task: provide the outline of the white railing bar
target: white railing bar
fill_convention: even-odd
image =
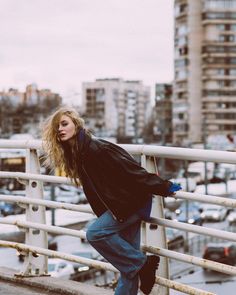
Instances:
[[[182,253],[169,250],[162,248],[158,248],[150,246],[144,245],[143,244],[142,249],[145,251],[158,255],[166,257],[173,258],[173,259],[188,263],[188,264],[197,265],[204,268],[209,269],[210,269],[221,272],[231,275],[236,275],[236,267],[224,264],[209,260],[189,255]]]
[[[186,192],[182,191],[177,191],[179,192],[176,192],[175,198],[184,199],[203,202],[205,203],[216,204],[224,206],[236,208],[236,201],[235,199],[219,197],[218,196],[208,195],[203,194]],[[4,172],[0,171],[0,178],[12,178],[28,180],[35,180],[48,182],[66,184],[72,184],[72,183],[68,178],[64,177],[54,176],[50,176],[37,174],[33,174],[21,172]]]
[[[212,150],[200,149],[188,148],[172,147],[148,145],[129,145],[123,144],[125,145],[120,145],[132,154],[143,154],[149,156],[154,156],[162,158],[178,159],[196,161],[219,162],[225,163],[236,164],[235,152]]]
[[[27,222],[16,220],[10,220],[3,217],[4,218],[0,218],[0,224],[5,224],[12,225],[16,226],[20,228],[30,228],[37,229],[52,233],[57,234],[68,235],[81,238],[86,238],[86,232],[82,230],[75,230],[57,226],[46,225],[44,224],[32,222]]]
[[[68,229],[56,226],[45,225],[37,223],[30,222],[26,222],[14,220],[5,220],[5,218],[0,218],[0,223],[13,225],[24,228],[31,228],[43,230],[51,233],[60,234],[67,234],[72,236],[85,238],[87,236],[86,235],[85,231],[81,230],[76,230]],[[169,250],[168,249],[166,253],[162,252],[162,256],[167,256],[165,257],[171,258],[184,262],[200,266],[206,265],[210,267],[211,269],[211,265],[212,261],[207,260],[198,258],[199,259],[196,264],[193,260],[192,261],[193,256],[185,254],[184,255],[178,255],[178,253],[174,251]],[[151,247],[143,245],[142,247],[144,251],[146,251],[156,254],[152,251],[156,251],[157,249],[166,250],[162,248]],[[236,267],[233,268],[233,270],[231,266],[228,268],[226,268],[226,271],[230,272],[230,275],[234,270],[236,275]],[[214,269],[215,270],[219,270],[219,267],[222,266],[220,263],[215,264],[217,265],[213,265]]]
[[[211,150],[197,149],[174,147],[170,147],[143,145],[124,144],[120,145],[124,148],[129,152],[133,154],[144,154],[148,156],[155,156],[165,158],[169,158],[187,160],[197,161],[220,162],[225,163],[236,164],[236,158],[234,152]],[[42,149],[42,140],[0,140],[0,148],[19,149]]]
[[[116,272],[118,272],[118,270],[110,264],[105,262],[95,260],[78,256],[73,255],[61,252],[50,250],[34,246],[27,245],[15,242],[10,242],[2,240],[0,240],[0,247],[4,246],[17,249],[20,253],[22,251],[26,253],[31,252],[36,255],[39,254],[48,256],[56,258],[61,258],[69,261],[76,262],[95,267],[99,269],[103,269],[110,270]]]
[[[37,255],[38,254],[44,255],[57,258],[61,258],[70,261],[85,264],[96,268],[101,269],[109,270],[115,272],[119,271],[109,263],[99,261],[95,261],[91,259],[76,256],[65,253],[41,248],[33,246],[26,245],[19,243],[0,240],[0,247],[8,247],[16,249],[21,252],[31,252]],[[188,294],[199,295],[199,294],[206,295],[216,295],[213,293],[211,293],[195,288],[166,279],[162,279],[161,277],[156,276],[156,282],[162,286],[171,288]]]
[[[156,276],[156,278],[155,283],[175,290],[186,294],[195,295],[215,295],[217,294],[213,293],[207,291],[204,291],[200,289],[194,288],[190,286],[179,283],[175,281],[172,281],[162,277]]]
[[[202,203],[207,203],[219,205],[227,207],[231,207],[236,208],[236,201],[235,199],[222,197],[210,195],[201,194],[197,193],[193,193],[181,191],[177,192],[176,193],[175,198],[183,199],[187,200],[198,201]]]
[[[35,180],[47,182],[65,184],[72,184],[72,183],[69,178],[58,176],[52,176],[48,175],[36,174],[20,172],[0,171],[0,178],[11,178],[29,180]]]
[[[15,149],[42,149],[42,141],[40,140],[13,140],[1,139],[0,142],[0,148]]]
[[[195,225],[182,222],[174,221],[161,218],[151,218],[150,223],[157,224],[161,226],[169,227],[178,229],[203,235],[211,236],[227,240],[236,242],[236,233],[210,228],[202,226]]]
[[[87,213],[94,214],[91,208],[87,205],[78,205],[60,202],[43,200],[39,199],[27,198],[27,197],[11,195],[6,195],[0,194],[0,200],[5,201],[12,203],[14,202],[18,203],[29,204],[44,206],[51,208],[60,209],[64,209],[81,212]]]
[[[196,233],[205,235],[209,235],[228,240],[232,241],[236,241],[236,233],[222,231],[217,229],[207,228],[200,226],[168,220],[160,218],[152,218],[150,222],[151,223],[170,227],[179,229]],[[86,205],[76,205],[64,203],[61,203],[53,201],[48,201],[17,196],[4,195],[0,195],[0,200],[12,202],[17,202],[26,204],[30,204],[46,206],[51,208],[64,209],[93,214],[92,209]]]

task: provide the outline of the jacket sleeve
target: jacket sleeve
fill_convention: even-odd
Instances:
[[[121,185],[126,185],[135,186],[136,190],[139,190],[147,193],[160,195],[162,196],[166,196],[170,195],[169,190],[170,185],[171,186],[172,182],[163,179],[154,173],[150,173],[142,167],[133,159],[129,153],[119,147],[115,148],[108,146],[104,146],[101,151],[101,156],[100,160],[102,160],[105,169],[108,176],[111,175],[117,178],[118,183]]]

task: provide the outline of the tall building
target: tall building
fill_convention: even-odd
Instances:
[[[159,84],[159,83],[155,85],[155,97],[154,118],[154,131],[155,139],[163,144],[172,142],[172,88],[172,84]]]
[[[88,126],[90,128],[99,136],[112,136],[117,137],[118,140],[123,141],[134,141],[138,138],[143,136],[143,131],[147,120],[148,112],[150,109],[150,91],[149,87],[144,86],[141,81],[125,81],[116,77],[115,79],[98,79],[94,82],[83,83],[83,105],[82,107],[86,117]]]
[[[236,49],[236,0],[175,0],[175,77],[173,91],[173,136],[174,142],[202,142],[204,136],[235,133],[236,127]]]

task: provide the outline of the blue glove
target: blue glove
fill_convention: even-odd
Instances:
[[[182,189],[181,185],[177,183],[172,183],[170,187],[169,188],[169,192],[168,190],[169,193],[173,193]]]

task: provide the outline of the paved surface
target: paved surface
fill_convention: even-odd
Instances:
[[[78,282],[67,280],[58,279],[50,277],[37,277],[23,278],[14,276],[15,271],[9,268],[1,267],[0,270],[0,295],[31,295],[38,295],[42,294],[59,295],[61,294],[66,295],[112,295],[113,293],[112,291]]]
[[[25,286],[21,286],[16,284],[7,282],[2,280],[0,280],[0,295],[17,295],[15,294],[22,295],[42,295],[49,294],[54,295],[59,294],[49,291],[43,291],[42,289],[38,289]]]

